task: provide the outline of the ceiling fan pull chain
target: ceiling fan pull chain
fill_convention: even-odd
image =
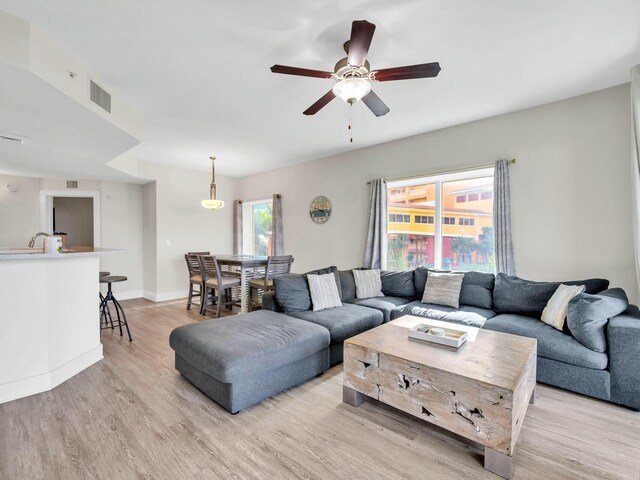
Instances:
[[[349,123],[348,128],[350,136],[350,143],[353,143],[353,138],[352,119],[352,111],[353,103],[349,104]]]

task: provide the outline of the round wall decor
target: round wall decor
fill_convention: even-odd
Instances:
[[[311,220],[318,224],[322,224],[327,222],[330,217],[332,208],[330,200],[324,196],[318,196],[313,199],[310,205],[309,211]]]

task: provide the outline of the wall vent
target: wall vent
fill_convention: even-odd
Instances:
[[[90,79],[90,100],[111,114],[111,95],[98,85]]]
[[[78,188],[78,181],[69,181],[69,180],[65,183],[67,183],[67,188],[70,189],[74,189]]]

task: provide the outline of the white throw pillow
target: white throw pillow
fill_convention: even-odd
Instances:
[[[385,297],[381,290],[382,286],[380,275],[380,270],[376,269],[371,270],[352,270],[356,286],[356,298],[361,299],[376,297]]]
[[[429,271],[427,277],[425,288],[422,299],[422,303],[427,303],[446,306],[450,306],[454,308],[459,308],[459,300],[462,283],[464,277],[464,273],[437,273]]]
[[[334,273],[327,273],[329,274],[315,275],[307,275],[312,303],[313,312],[331,308],[341,307],[342,305],[336,282]]]
[[[572,286],[560,284],[548,302],[542,313],[541,320],[545,323],[561,331],[563,330],[564,325],[567,315],[568,305],[571,299],[577,295],[585,291],[585,286],[583,285]]]

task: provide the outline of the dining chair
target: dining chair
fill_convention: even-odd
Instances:
[[[204,289],[204,281],[201,273],[200,264],[198,260],[198,255],[209,255],[210,252],[188,252],[185,256],[185,260],[187,265],[189,277],[189,282],[188,299],[186,309],[190,311],[193,301],[193,297],[200,297],[200,308],[203,302],[202,296]],[[198,286],[198,290],[194,292],[194,286]]]
[[[224,275],[219,266],[215,256],[207,255],[199,255],[198,259],[204,282],[203,298],[200,314],[205,315],[209,303],[208,301],[211,291],[217,292],[216,299],[216,318],[220,318],[222,305],[228,306],[232,306],[237,303],[233,299],[231,289],[240,286],[240,278],[236,276]]]
[[[249,287],[249,311],[252,311],[253,307],[253,291],[258,291],[258,295],[261,289],[263,293],[269,291],[273,290],[273,278],[285,274],[290,273],[292,264],[294,259],[290,254],[285,256],[269,256],[267,260],[267,264],[264,277],[256,277],[252,278],[248,281]]]

